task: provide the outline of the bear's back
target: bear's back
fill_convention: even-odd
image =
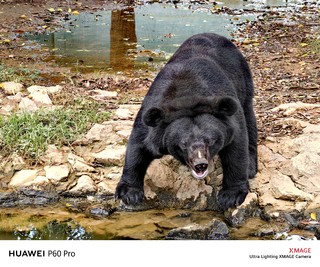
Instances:
[[[149,102],[159,102],[160,97],[164,101],[170,100],[170,98],[181,97],[188,95],[203,96],[226,95],[237,97],[241,104],[248,95],[253,95],[253,85],[250,71],[246,61],[241,53],[233,43],[225,37],[212,33],[203,33],[192,36],[183,43],[164,67],[159,73],[149,91],[147,95],[154,99]]]

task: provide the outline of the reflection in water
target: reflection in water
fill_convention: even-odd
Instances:
[[[86,232],[85,228],[70,219],[70,220],[59,222],[56,219],[50,222],[41,229],[38,229],[31,225],[26,229],[19,229],[19,228],[14,231],[13,236],[20,240],[87,240],[92,239],[92,234]]]
[[[129,55],[130,51],[136,50],[137,39],[136,35],[135,26],[135,18],[134,9],[135,8],[131,7],[123,10],[116,10],[112,11],[111,19],[110,40],[110,66],[113,70],[118,71],[125,69],[128,71],[132,71],[134,68],[134,63],[133,59]]]

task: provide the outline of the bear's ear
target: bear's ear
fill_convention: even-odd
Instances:
[[[160,124],[163,119],[164,121],[165,115],[162,109],[158,108],[151,108],[147,110],[143,116],[143,121],[146,125],[151,127],[155,127]]]
[[[228,96],[226,97],[218,97],[214,98],[213,105],[212,103],[214,113],[217,115],[222,116],[231,116],[238,111],[238,104],[236,100],[233,98]]]

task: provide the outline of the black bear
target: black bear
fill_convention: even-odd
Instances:
[[[244,201],[249,189],[248,178],[253,178],[257,171],[257,133],[256,120],[252,102],[254,89],[251,73],[245,58],[232,42],[226,38],[212,33],[205,33],[192,36],[184,42],[156,77],[147,94],[137,115],[128,144],[122,177],[117,186],[115,196],[127,204],[134,205],[144,200],[144,176],[149,165],[154,159],[170,154],[183,164],[188,165],[195,179],[202,179],[208,174],[208,164],[217,153],[221,160],[223,171],[223,179],[222,188],[218,194],[218,202],[222,210],[239,205]]]

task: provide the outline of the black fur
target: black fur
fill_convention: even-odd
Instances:
[[[196,151],[204,155],[204,161],[209,161],[218,153],[220,157],[223,169],[223,186],[218,195],[219,204],[223,210],[239,205],[243,202],[248,192],[248,178],[254,177],[257,171],[257,135],[256,120],[252,104],[254,89],[250,70],[246,61],[238,49],[227,38],[214,34],[205,33],[193,36],[186,40],[156,77],[145,98],[135,121],[128,145],[122,177],[116,189],[116,197],[121,199],[128,204],[136,204],[142,201],[144,197],[144,177],[147,169],[152,160],[169,153],[195,171],[201,174],[206,165],[201,165],[202,169],[194,165]]]

